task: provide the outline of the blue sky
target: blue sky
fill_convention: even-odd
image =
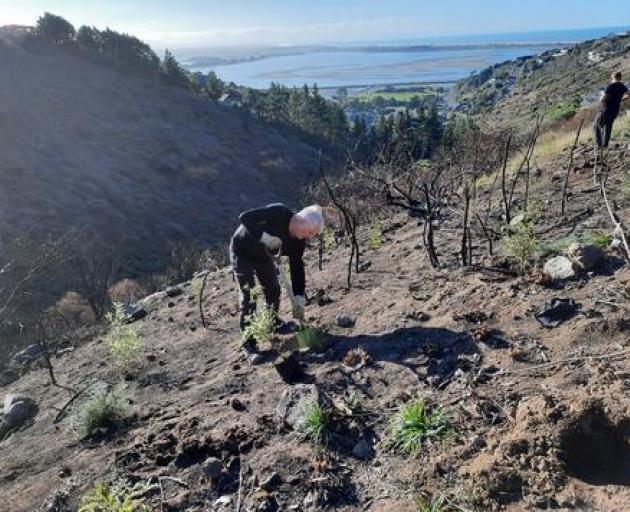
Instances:
[[[56,0],[0,0],[0,24],[32,24],[41,13],[49,11],[63,16],[77,26],[87,24],[131,33],[157,46],[179,47],[213,45],[321,43],[397,39],[446,35],[514,32],[630,25],[630,0],[332,0],[181,0],[177,1],[143,0]]]

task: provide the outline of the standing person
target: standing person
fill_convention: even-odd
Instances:
[[[620,111],[621,101],[628,97],[628,89],[622,81],[622,76],[621,72],[616,72],[612,74],[612,81],[602,93],[600,100],[600,110],[598,115],[595,120],[594,127],[595,140],[598,149],[607,148],[610,140],[613,124]]]
[[[257,209],[247,210],[239,215],[240,225],[233,235],[230,246],[230,256],[234,274],[239,287],[240,297],[240,331],[245,332],[249,322],[249,317],[255,312],[256,302],[252,301],[251,292],[257,278],[262,288],[267,306],[277,313],[279,307],[281,291],[274,258],[282,255],[288,257],[293,295],[293,316],[300,319],[304,317],[305,297],[305,274],[303,256],[306,246],[306,241],[313,238],[322,232],[324,224],[321,206],[315,205],[309,206],[296,213],[283,204],[276,203]],[[254,339],[244,338],[242,342],[242,349],[250,363],[259,364],[262,360]]]

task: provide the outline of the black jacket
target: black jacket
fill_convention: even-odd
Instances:
[[[289,224],[294,212],[283,204],[275,203],[262,208],[249,210],[240,214],[239,219],[241,224],[234,233],[231,242],[231,249],[236,256],[255,261],[267,261],[270,256],[260,241],[263,231],[282,240],[282,255],[289,257],[289,262],[293,295],[304,295],[305,287],[305,273],[303,261],[303,256],[306,246],[305,240],[296,239],[289,234]]]

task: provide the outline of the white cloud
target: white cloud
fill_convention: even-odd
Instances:
[[[414,29],[412,24],[400,17],[348,20],[329,23],[319,23],[297,26],[256,26],[227,29],[220,29],[197,31],[175,31],[161,30],[157,27],[151,27],[146,24],[125,27],[126,31],[154,44],[178,47],[189,46],[247,44],[255,43],[262,44],[286,44],[342,41],[380,37],[385,37]]]

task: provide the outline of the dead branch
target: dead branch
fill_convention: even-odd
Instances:
[[[569,180],[570,173],[573,167],[574,155],[575,150],[578,144],[581,131],[585,120],[581,119],[573,144],[570,150],[569,164],[566,171],[563,189],[562,199],[561,206],[561,215],[565,215],[566,204],[567,200],[567,195]]]

